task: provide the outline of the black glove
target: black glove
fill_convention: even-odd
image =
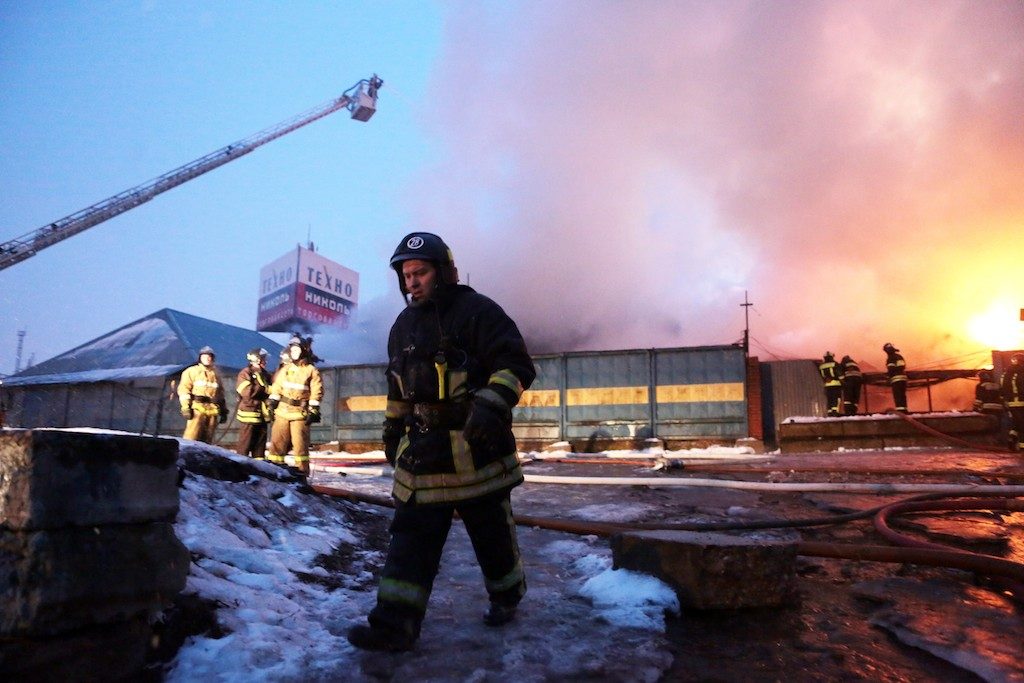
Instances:
[[[228,418],[228,414],[226,410],[222,410],[218,412],[219,418],[219,424],[223,424],[227,422]]]
[[[404,433],[404,423],[401,419],[393,418],[386,418],[384,422],[382,437],[384,448],[385,456],[389,464],[394,467],[401,438]]]
[[[306,424],[313,424],[321,422],[321,415],[319,406],[310,406],[307,413],[306,420]]]
[[[182,406],[180,410],[182,417],[187,420],[191,420],[194,416],[194,412],[192,408],[187,406]]]
[[[508,404],[502,396],[490,388],[484,388],[477,392],[473,398],[463,430],[464,439],[472,446],[473,442],[487,445],[505,432],[511,423],[511,410]]]
[[[267,402],[269,410],[273,413],[277,408],[279,404],[279,398],[271,396]]]

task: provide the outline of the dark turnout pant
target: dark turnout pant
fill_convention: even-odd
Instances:
[[[465,502],[437,505],[407,505],[397,501],[394,517],[390,529],[391,539],[378,590],[377,604],[368,617],[371,626],[406,632],[415,639],[418,635],[454,513],[458,513],[465,526],[484,576],[485,585],[491,601],[510,606],[516,605],[525,593],[526,588],[508,491]]]
[[[260,459],[264,459],[266,450],[266,444],[268,432],[268,427],[266,423],[240,423],[238,439],[236,447],[236,453],[243,455],[249,455],[254,458]]]
[[[891,383],[892,393],[896,410],[902,412],[907,412],[907,381],[895,381]]]

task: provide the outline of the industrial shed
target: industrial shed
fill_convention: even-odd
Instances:
[[[185,424],[179,413],[174,386],[183,369],[196,362],[199,349],[209,344],[216,352],[216,363],[222,377],[229,407],[235,404],[234,377],[246,363],[246,352],[260,346],[268,351],[271,362],[275,361],[282,347],[265,336],[253,331],[165,308],[3,380],[8,427],[84,427],[103,428],[150,434],[181,434]]]

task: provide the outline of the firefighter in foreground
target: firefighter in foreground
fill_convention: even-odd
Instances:
[[[264,348],[254,348],[247,353],[248,366],[240,371],[236,379],[236,392],[238,396],[237,416],[240,426],[236,452],[242,455],[248,455],[257,459],[265,459],[269,414],[267,402],[272,381],[271,374],[265,369],[268,353]]]
[[[212,443],[217,424],[226,422],[228,416],[223,388],[214,364],[215,360],[215,351],[209,346],[205,346],[199,350],[198,363],[185,369],[180,378],[178,386],[178,395],[182,417],[187,420],[183,438]]]
[[[273,415],[271,433],[271,447],[266,459],[276,464],[284,466],[287,453],[292,449],[296,469],[306,476],[310,473],[309,456],[310,425],[321,421],[320,405],[324,391],[320,372],[313,364],[314,358],[311,347],[311,337],[304,340],[298,336],[292,336],[287,347],[290,363],[281,367],[274,376],[267,404]]]
[[[827,416],[836,417],[842,414],[843,395],[842,390],[842,376],[841,367],[835,360],[834,356],[830,351],[826,351],[821,362],[817,367],[824,383],[826,398]]]
[[[883,351],[887,354],[886,363],[888,377],[893,397],[895,408],[898,412],[907,413],[907,387],[908,377],[906,373],[906,366],[904,358],[891,342],[883,345]]]
[[[390,529],[391,538],[378,589],[377,602],[368,617],[369,624],[352,627],[347,639],[357,647],[376,650],[403,651],[412,648],[418,637],[444,545],[456,511],[464,523],[483,574],[490,605],[482,620],[494,628],[512,620],[526,588],[510,501],[510,490],[524,481],[512,432],[512,410],[537,374],[517,326],[494,301],[459,283],[451,251],[439,236],[423,232],[407,235],[397,248],[389,264],[397,271],[400,288],[408,304],[395,321],[389,336],[388,394],[383,433],[386,457],[394,467],[395,514]]]
[[[1011,427],[1009,434],[1012,448],[1018,451],[1024,451],[1024,353],[1014,353],[1011,357],[1009,368],[1005,371],[1001,379],[1002,396],[1010,413]]]

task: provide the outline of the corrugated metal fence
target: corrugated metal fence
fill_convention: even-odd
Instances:
[[[742,438],[748,434],[745,382],[745,353],[736,346],[707,347],[572,353],[534,357],[539,376],[514,411],[514,428],[518,439],[531,442],[569,441],[582,450],[609,440],[642,440],[651,436],[673,441]],[[385,365],[381,364],[324,368],[325,383],[336,391],[331,414],[324,413],[324,423],[316,427],[314,439],[357,442],[378,441],[386,400]]]
[[[733,346],[569,353],[534,357],[539,376],[514,411],[514,429],[520,441],[537,445],[569,440],[577,450],[603,448],[610,442],[632,441],[637,443],[654,436],[668,442],[737,439],[748,435],[745,357],[743,349]],[[167,379],[153,378],[127,383],[104,383],[10,387],[10,426],[85,426],[154,433],[180,435],[184,424]],[[321,422],[311,428],[313,442],[378,445],[386,400],[385,364],[321,367],[325,390]],[[217,441],[228,448],[234,446],[237,421],[219,427]],[[229,408],[235,408],[234,370],[222,370]]]

